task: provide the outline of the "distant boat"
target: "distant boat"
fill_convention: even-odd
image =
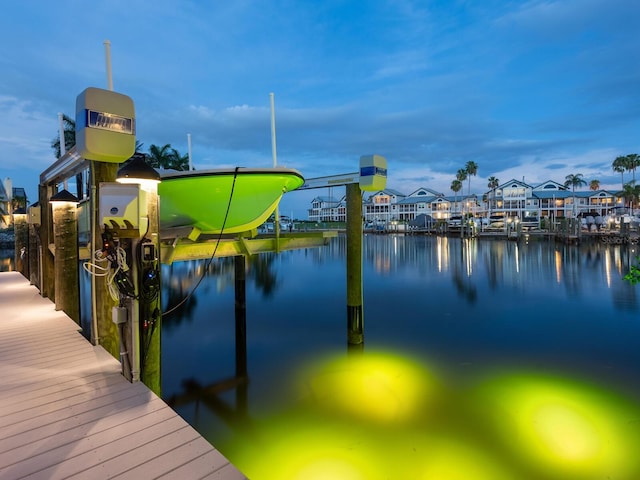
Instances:
[[[238,233],[252,230],[264,223],[275,210],[284,193],[299,188],[305,182],[302,174],[296,170],[282,167],[264,168],[250,168],[239,167],[231,169],[222,169],[179,171],[160,171],[161,181],[157,188],[160,199],[160,229],[183,227],[195,227],[205,234]]]

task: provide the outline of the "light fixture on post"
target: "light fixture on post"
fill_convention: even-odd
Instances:
[[[55,194],[50,198],[50,202],[55,203],[62,203],[64,202],[76,204],[78,203],[78,198],[65,189],[63,189]]]
[[[119,183],[139,184],[145,189],[151,186],[156,186],[161,180],[158,172],[144,161],[144,155],[135,154],[130,161],[124,164],[117,172],[116,181]]]
[[[78,324],[80,324],[80,306],[78,282],[78,245],[77,210],[78,198],[65,189],[63,189],[52,196],[49,200],[52,209],[54,256],[54,285],[55,309],[63,311]]]

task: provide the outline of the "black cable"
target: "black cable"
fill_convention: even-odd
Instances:
[[[237,175],[240,167],[236,167],[234,171],[234,175],[227,207],[220,232],[217,239],[212,255],[207,261],[200,277],[190,292],[176,305],[165,312],[162,313],[162,317],[168,316],[174,312],[186,302],[189,300],[201,283],[205,276],[214,258],[223,235],[231,205],[234,192]]]

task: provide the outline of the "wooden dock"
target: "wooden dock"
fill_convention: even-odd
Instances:
[[[0,479],[146,479],[208,479],[233,480],[246,478],[218,451],[142,383],[128,383],[120,373],[120,364],[100,346],[94,346],[80,334],[78,325],[45,298],[18,272],[2,272],[0,276],[0,442]]]

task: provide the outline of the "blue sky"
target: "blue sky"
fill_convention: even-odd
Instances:
[[[480,168],[471,181],[471,192],[484,193],[489,175],[506,182],[513,177],[534,185],[549,179],[562,182],[567,174],[582,173],[587,180],[598,179],[603,187],[620,188],[620,176],[610,169],[615,156],[640,152],[640,3],[635,0],[483,1],[332,0],[136,1],[27,1],[4,4],[0,26],[0,178],[11,177],[15,186],[25,186],[30,202],[36,201],[39,174],[55,160],[50,144],[58,132],[58,111],[74,116],[76,96],[88,86],[107,88],[104,40],[110,40],[114,90],[134,98],[138,138],[145,146],[169,144],[187,154],[187,134],[191,134],[194,167],[272,166],[269,93],[275,95],[278,164],[298,169],[308,178],[357,170],[360,155],[376,153],[388,158],[388,186],[408,194],[422,185],[452,196],[450,185],[457,170],[473,159]],[[310,197],[329,193],[319,190],[286,195],[281,209],[304,218]]]

